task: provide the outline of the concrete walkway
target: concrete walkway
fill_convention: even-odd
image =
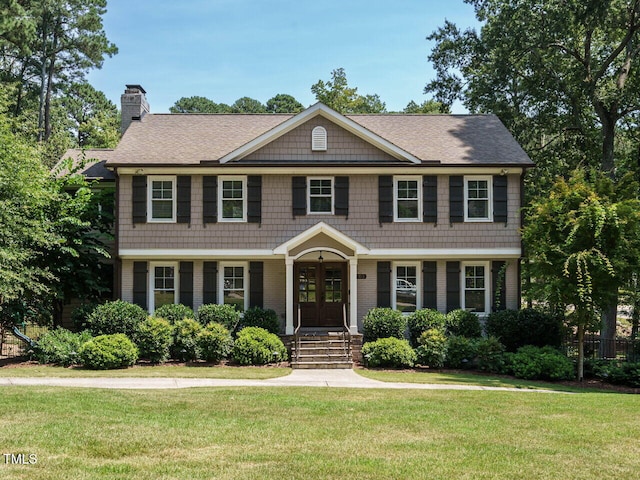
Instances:
[[[372,389],[396,389],[502,391],[552,393],[565,393],[547,390],[495,387],[467,385],[397,383],[388,383],[366,378],[349,369],[327,370],[317,370],[295,369],[290,375],[266,380],[248,380],[197,378],[86,378],[22,377],[0,377],[0,386],[43,386],[66,387],[102,388],[111,389],[169,389],[203,387],[311,387],[353,388]]]

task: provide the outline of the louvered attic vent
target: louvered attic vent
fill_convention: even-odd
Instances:
[[[321,126],[318,126],[313,129],[312,134],[312,151],[327,151],[327,133],[325,128]]]

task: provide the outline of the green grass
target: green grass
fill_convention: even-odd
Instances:
[[[36,454],[36,465],[10,465],[0,456],[0,478],[39,480],[44,479],[279,479],[570,479],[635,479],[640,468],[640,420],[637,396],[596,393],[569,395],[524,394],[519,392],[386,390],[315,388],[238,388],[132,391],[38,387],[3,387],[0,394],[0,453]]]

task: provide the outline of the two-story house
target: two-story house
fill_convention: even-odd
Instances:
[[[427,307],[446,312],[460,307],[484,314],[500,308],[519,308],[520,284],[522,176],[533,163],[495,115],[343,115],[319,103],[298,114],[151,114],[142,87],[130,84],[122,97],[123,138],[105,164],[115,173],[117,186],[116,295],[152,311],[164,303],[182,303],[196,308],[205,303],[229,303],[243,310],[256,306],[273,309],[281,316],[283,333],[292,334],[299,318],[303,327],[341,327],[345,321],[352,334],[360,331],[364,314],[376,305],[408,312]]]

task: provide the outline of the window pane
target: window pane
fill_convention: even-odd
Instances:
[[[414,266],[396,266],[396,287],[395,291],[396,297],[396,309],[405,312],[412,312],[416,310],[417,306],[417,268]]]
[[[489,218],[488,200],[469,200],[468,205],[468,218]]]
[[[418,202],[411,200],[398,200],[398,218],[405,219],[414,219],[418,217]]]
[[[484,290],[466,290],[465,293],[465,308],[468,310],[473,310],[479,312],[485,312],[485,294]]]
[[[487,180],[469,180],[467,184],[467,212],[468,218],[475,219],[489,219],[489,185]]]
[[[225,266],[224,269],[224,276],[223,299],[224,304],[234,305],[238,311],[244,311],[244,300],[245,296],[244,285],[244,267]]]
[[[332,201],[331,197],[310,197],[310,212],[320,212],[324,213],[331,212],[331,207]]]
[[[223,181],[223,199],[243,199],[243,182],[239,180],[237,181]]]
[[[223,200],[223,204],[222,208],[223,218],[243,219],[243,200]]]
[[[175,304],[175,291],[171,291],[155,290],[154,293],[154,308],[157,309],[162,306],[168,304]]]

